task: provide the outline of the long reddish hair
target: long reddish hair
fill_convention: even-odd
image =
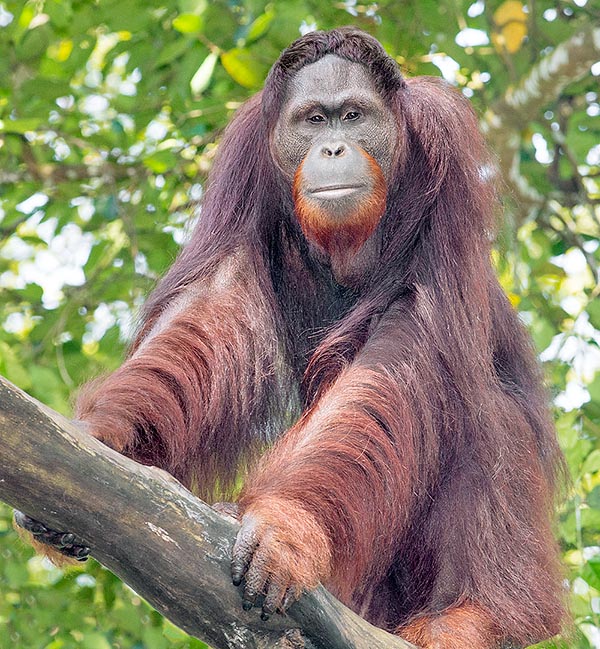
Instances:
[[[126,419],[112,414],[126,411],[132,436],[157,456],[169,455],[169,470],[203,494],[231,495],[241,461],[253,463],[268,442],[294,422],[299,432],[321,400],[342,377],[352,381],[351,397],[361,408],[360,430],[343,412],[353,404],[341,398],[332,428],[338,439],[310,452],[337,457],[350,442],[358,452],[367,438],[376,461],[355,462],[346,482],[328,474],[328,465],[290,464],[284,451],[295,437],[288,433],[245,494],[284,491],[290,499],[297,498],[336,540],[336,565],[350,566],[346,589],[375,584],[387,570],[389,601],[367,616],[383,626],[406,619],[425,605],[445,556],[464,567],[459,589],[500,620],[507,638],[536,639],[554,629],[562,613],[555,548],[550,524],[554,493],[562,463],[532,345],[497,282],[489,259],[497,206],[491,165],[471,105],[444,81],[425,77],[406,80],[375,38],[350,28],[307,34],[287,49],[273,67],[263,90],[243,105],[224,133],[195,231],[176,261],[148,299],[129,360],[102,389],[103,409],[90,396],[82,398],[80,412],[109,435]],[[381,243],[369,273],[352,289],[337,285],[330,270],[312,257],[294,211],[292,189],[273,164],[268,145],[290,79],[297,70],[331,53],[365,66],[396,119],[403,146],[377,230]],[[165,334],[157,324],[168,308],[216,273],[241,250],[245,251],[243,274],[231,294],[192,305]],[[364,494],[351,491],[349,481],[367,476],[372,500],[390,515],[389,537],[376,543],[364,510]],[[465,534],[478,542],[471,548],[449,533],[455,511],[465,514]],[[361,371],[352,364],[369,346],[369,366]],[[494,481],[492,491],[479,494],[477,478]],[[459,484],[462,466],[473,467],[469,485]],[[399,476],[409,476],[411,489],[400,498]],[[380,345],[372,332],[382,330],[396,342]],[[323,502],[344,504],[338,521]],[[170,356],[158,364],[150,355],[161,346]],[[145,399],[130,389],[133,374],[144,388]],[[410,515],[410,529],[401,539],[393,536]],[[457,481],[452,503],[444,486]]]

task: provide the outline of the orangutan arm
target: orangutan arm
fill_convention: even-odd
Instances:
[[[286,606],[305,589],[313,588],[319,580],[324,581],[343,602],[369,570],[370,580],[375,565],[384,573],[391,563],[395,540],[406,522],[416,491],[426,486],[417,480],[418,455],[424,453],[436,454],[436,448],[422,449],[419,439],[421,418],[431,416],[418,404],[426,404],[429,398],[405,357],[410,353],[411,337],[392,319],[381,324],[352,364],[344,370],[319,400],[281,440],[265,458],[244,487],[240,502],[244,515],[233,558],[233,580],[238,584],[245,574],[244,604],[248,609],[262,591],[267,593],[262,613],[266,616]]]
[[[189,286],[163,310],[136,345],[135,350],[120,368],[110,375],[85,387],[78,400],[76,414],[92,434],[117,450],[141,462],[158,466],[168,471],[188,486],[193,485],[201,496],[210,499],[218,475],[221,498],[234,482],[241,453],[257,442],[256,431],[271,414],[269,400],[276,392],[277,372],[281,367],[272,310],[260,286],[249,256],[239,252],[222,262],[213,276],[202,278],[194,285]]]

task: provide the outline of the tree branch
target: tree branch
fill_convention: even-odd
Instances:
[[[243,612],[240,595],[231,582],[229,566],[232,546],[237,527],[195,497],[165,471],[138,464],[114,451],[80,430],[70,421],[31,398],[0,376],[0,499],[56,529],[72,531],[92,548],[92,554],[151,603],[156,609],[190,634],[207,642],[215,649],[401,649],[410,649],[411,645],[369,624],[346,608],[322,587],[302,597],[284,617],[275,616],[267,622],[261,621],[257,610]]]
[[[591,65],[600,59],[600,28],[592,24],[559,45],[536,65],[530,71],[521,81],[517,88],[509,88],[504,97],[488,110],[482,122],[482,127],[492,147],[498,155],[503,176],[518,201],[519,221],[523,221],[534,209],[539,208],[546,202],[547,198],[530,185],[520,170],[520,156],[521,132],[524,126],[531,123],[532,115],[538,115],[549,104],[556,100],[568,85],[590,74]]]
[[[590,68],[600,58],[600,28],[592,23],[584,29],[559,45],[530,70],[529,74],[523,78],[516,89],[509,89],[502,101],[497,104],[494,111],[517,124],[522,127],[524,117],[539,113],[552,99],[556,99],[568,85],[590,74]]]
[[[0,185],[33,182],[42,183],[46,186],[51,187],[67,182],[84,182],[94,179],[101,179],[104,185],[128,179],[142,179],[149,175],[150,171],[141,164],[132,164],[126,165],[108,162],[99,165],[69,164],[49,162],[41,163],[34,162],[23,169],[15,171],[6,171],[0,170]]]

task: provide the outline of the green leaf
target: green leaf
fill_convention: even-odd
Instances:
[[[145,628],[142,635],[145,649],[168,649],[169,645],[169,641],[164,636],[161,628],[151,627],[153,628]]]
[[[269,10],[260,16],[251,24],[246,37],[246,42],[249,43],[256,41],[261,37],[266,34],[273,21],[275,14],[273,10]]]
[[[592,401],[600,402],[600,373],[598,373],[594,379],[593,382],[588,385],[587,388],[590,394],[590,397]]]
[[[41,302],[43,295],[43,290],[41,286],[37,284],[33,283],[29,283],[24,289],[18,290],[23,302],[33,304]]]
[[[0,341],[0,369],[2,374],[9,380],[25,390],[29,390],[32,383],[30,374],[26,369],[19,361],[16,350],[7,344]]]
[[[43,120],[40,118],[25,118],[21,119],[16,119],[0,120],[0,132],[3,131],[9,133],[23,134],[29,131],[33,131],[43,124]]]
[[[253,89],[258,87],[262,84],[264,77],[263,69],[257,62],[255,57],[247,50],[242,48],[235,48],[221,54],[221,62],[227,72],[236,82],[244,87]]]
[[[190,47],[190,43],[189,39],[179,37],[177,40],[167,44],[161,51],[156,60],[153,67],[157,68],[170,63],[182,56]]]
[[[202,122],[190,122],[189,124],[181,128],[181,133],[184,138],[189,139],[195,136],[201,136],[207,134],[207,128],[206,123]]]
[[[117,197],[113,194],[108,194],[110,195],[101,197],[95,202],[95,207],[97,212],[103,215],[103,216],[107,221],[111,221],[117,218],[119,214]]]
[[[589,454],[584,463],[581,470],[581,474],[591,473],[595,473],[600,471],[600,450],[596,449]]]
[[[70,82],[65,79],[52,78],[37,76],[36,78],[28,80],[22,84],[21,89],[23,95],[38,98],[42,98],[52,103],[58,97],[68,95],[72,92]]]
[[[120,582],[116,576],[111,573],[107,573],[105,578],[103,581],[103,585],[102,590],[104,598],[105,603],[108,610],[112,609],[112,608],[115,603],[117,596],[116,590],[119,588]]]
[[[600,299],[596,298],[588,303],[586,310],[589,316],[589,320],[592,325],[598,330],[600,330]]]
[[[555,328],[549,321],[544,318],[536,318],[533,323],[531,329],[532,336],[536,347],[540,352],[547,348],[556,332]]]
[[[24,565],[16,563],[8,563],[5,568],[4,575],[8,584],[12,588],[19,589],[28,582],[28,573],[26,568]]]
[[[190,13],[185,14],[181,14],[173,20],[173,27],[178,31],[185,34],[193,34],[201,32],[204,24],[204,20],[201,16]]]
[[[44,4],[44,10],[50,17],[51,23],[60,29],[65,29],[69,27],[73,18],[73,12],[71,0],[46,0]]]
[[[585,578],[588,583],[593,587],[597,589],[600,588],[600,557],[595,556],[588,561],[585,573]]]
[[[87,276],[95,270],[99,263],[103,260],[106,253],[112,246],[111,241],[100,241],[93,246],[87,261],[84,266],[84,271]]]
[[[49,24],[43,24],[33,29],[27,30],[20,41],[15,48],[15,52],[19,60],[24,61],[31,61],[41,56],[46,50],[52,37],[52,30]]]
[[[182,13],[199,14],[203,13],[207,7],[207,0],[179,0],[178,5],[179,9]]]
[[[81,645],[84,649],[111,649],[111,645],[105,636],[99,633],[86,633],[83,639]]]
[[[68,399],[65,391],[65,387],[59,375],[57,370],[47,367],[32,365],[29,369],[31,384],[30,392],[37,398],[62,413],[68,412]]]
[[[177,157],[170,151],[157,151],[157,152],[148,157],[143,160],[145,166],[146,166],[155,173],[163,173],[175,167],[177,163]]]
[[[192,93],[197,95],[202,93],[208,86],[212,77],[216,63],[218,59],[218,54],[215,52],[211,52],[204,60],[190,81],[190,86]]]
[[[596,530],[600,529],[600,511],[591,508],[581,509],[581,519],[582,525],[585,529],[590,530]]]
[[[577,421],[579,414],[575,409],[561,414],[556,421],[556,427],[563,450],[573,448],[575,447],[579,440],[579,434],[577,425]]]
[[[172,643],[185,641],[190,637],[181,629],[169,621],[165,619],[163,630],[163,634],[166,639]]]
[[[600,509],[600,486],[593,489],[586,497],[586,503],[594,509]]]

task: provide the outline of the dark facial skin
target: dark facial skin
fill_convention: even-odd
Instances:
[[[398,161],[400,137],[396,118],[378,92],[365,66],[328,54],[322,59],[301,69],[290,81],[283,106],[270,142],[273,157],[286,179],[293,183],[296,212],[306,237],[314,246],[315,254],[330,265],[337,280],[343,285],[355,285],[369,269],[369,262],[377,257],[378,238],[374,233],[385,207],[385,196]]]
[[[285,176],[291,181],[298,167],[311,148],[317,144],[343,142],[360,147],[377,161],[388,183],[391,179],[398,149],[399,139],[396,121],[390,109],[378,93],[365,67],[333,55],[328,55],[314,63],[306,66],[296,73],[289,85],[285,102],[274,130],[271,146],[273,155]]]

